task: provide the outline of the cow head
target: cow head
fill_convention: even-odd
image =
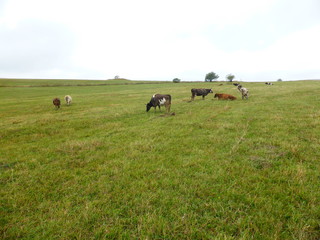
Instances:
[[[153,106],[151,102],[150,102],[146,104],[146,112],[148,112],[152,106]]]
[[[209,93],[213,93],[212,89],[210,89]]]
[[[217,92],[214,96],[214,98],[218,97],[218,96]]]

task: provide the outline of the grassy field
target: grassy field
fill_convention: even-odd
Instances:
[[[260,83],[242,83],[251,93],[249,100],[241,100],[239,93],[233,85],[225,83],[221,86],[217,83],[201,83],[117,84],[82,86],[76,81],[62,81],[58,84],[45,80],[28,82],[1,80],[0,99],[0,238],[5,239],[320,239],[319,183],[320,179],[319,163],[320,155],[320,81],[277,82],[273,87]],[[164,117],[164,112],[145,112],[145,105],[154,93],[172,94],[172,110],[177,115]],[[228,93],[238,97],[237,101],[217,101],[210,93],[203,102],[198,96],[195,101],[190,102],[190,88],[212,88],[214,93]],[[55,97],[62,97],[68,94],[73,97],[73,103],[69,107],[63,102],[61,109],[55,110],[51,100]]]

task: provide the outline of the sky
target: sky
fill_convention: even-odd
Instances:
[[[204,81],[206,73],[214,72],[220,76],[218,80],[222,81],[226,80],[226,75],[231,74],[235,75],[235,80],[244,81],[263,81],[316,79],[320,79],[320,0],[314,0],[161,0],[22,0],[0,0],[0,78],[38,78],[61,79],[87,79],[100,80],[111,79],[116,76],[132,80],[172,80],[177,77],[183,81]]]

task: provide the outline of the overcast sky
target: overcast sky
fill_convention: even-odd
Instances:
[[[313,79],[320,79],[320,0],[314,0],[160,0],[7,0],[0,0],[0,78],[36,78],[109,79],[117,75],[132,80],[171,80],[176,77],[186,81],[203,81],[207,72],[213,71],[220,76],[219,80],[225,80],[225,76],[230,73],[236,75],[236,80],[249,81],[274,81],[280,78],[284,80]]]

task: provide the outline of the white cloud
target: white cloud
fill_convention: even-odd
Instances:
[[[259,79],[255,80],[272,80],[277,78],[294,79],[294,74],[299,74],[299,78],[304,71],[305,77],[303,78],[314,78],[316,72],[320,77],[320,71],[317,60],[320,53],[320,48],[316,47],[320,41],[320,25],[317,26],[309,29],[299,31],[291,34],[280,39],[270,46],[264,49],[257,51],[241,51],[228,54],[229,59],[233,59],[230,63],[235,72],[247,72],[246,75],[248,76],[252,75],[252,77],[248,77],[247,80],[254,80],[261,72]],[[227,66],[226,61],[223,66]],[[312,74],[308,74],[309,71]]]
[[[0,74],[4,75],[7,73],[21,77],[33,74],[48,71],[57,67],[61,68],[70,64],[70,57],[73,53],[73,35],[69,33],[65,27],[55,23],[47,22],[41,22],[29,20],[14,27],[4,27],[0,28],[0,35],[5,37],[0,38],[0,50],[1,54],[0,61]]]
[[[314,78],[320,74],[316,65],[316,56],[320,54],[318,49],[320,17],[315,10],[319,4],[316,0],[294,1],[284,0],[280,1],[272,0],[245,0],[241,1],[233,0],[218,1],[206,0],[165,0],[161,1],[139,0],[135,1],[127,0],[67,0],[27,0],[9,0],[0,14],[0,33],[4,36],[0,39],[1,49],[8,54],[0,55],[0,62],[5,63],[0,70],[0,77],[24,76],[29,77],[60,77],[104,79],[118,75],[132,79],[172,79],[177,76],[183,80],[203,80],[205,74],[210,71],[215,71],[224,79],[225,74],[232,73],[244,80],[266,79],[271,80],[279,75],[294,78],[302,73]]]

